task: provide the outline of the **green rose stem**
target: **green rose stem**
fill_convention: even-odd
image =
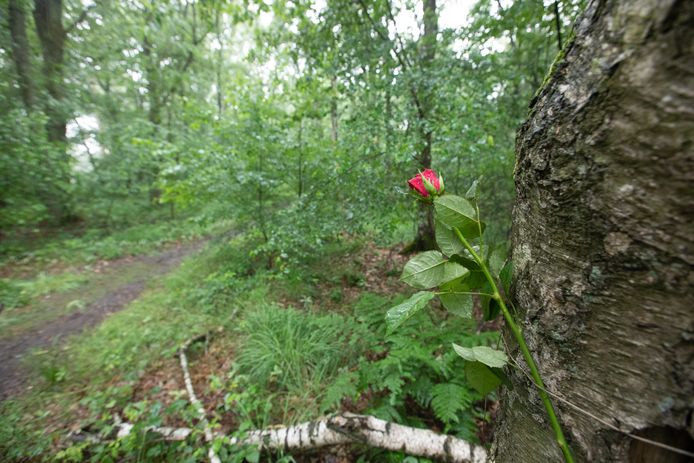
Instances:
[[[499,291],[495,281],[492,277],[483,261],[457,227],[452,227],[458,238],[480,266],[486,278],[492,287],[493,293],[491,297],[499,303],[506,322],[518,343],[524,358],[530,369],[532,377],[538,388],[538,393],[543,402],[558,444],[567,463],[574,463],[574,460],[549,397],[545,390],[545,387],[536,364],[528,348],[519,326],[518,326],[508,309]]]

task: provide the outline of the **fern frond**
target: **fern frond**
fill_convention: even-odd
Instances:
[[[320,413],[323,414],[327,411],[337,409],[342,399],[346,397],[355,397],[358,392],[355,384],[357,377],[356,373],[352,372],[342,372],[335,380],[325,391],[320,407]]]
[[[447,424],[459,421],[458,413],[468,408],[471,403],[471,397],[469,391],[464,387],[454,383],[444,383],[435,385],[431,391],[432,395],[431,406],[436,416],[442,421]]]

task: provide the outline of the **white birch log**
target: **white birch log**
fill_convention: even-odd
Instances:
[[[157,427],[156,427],[148,427],[144,430],[160,435],[164,440],[173,441],[182,441],[188,438],[192,434],[193,430],[190,428]],[[117,425],[118,431],[116,435],[117,438],[123,438],[127,436],[132,432],[134,425],[129,423],[121,423]]]
[[[226,443],[230,445],[258,445],[261,449],[308,450],[341,444],[360,444],[393,451],[401,451],[410,455],[457,463],[486,463],[488,454],[484,448],[455,437],[439,434],[430,430],[409,427],[385,421],[372,416],[358,415],[346,413],[292,426],[250,431],[245,437],[239,438],[229,437]],[[188,428],[163,428],[151,427],[146,430],[162,435],[165,440],[183,440],[191,434],[192,430]],[[122,437],[126,435],[132,430],[133,426],[122,422],[117,436]]]

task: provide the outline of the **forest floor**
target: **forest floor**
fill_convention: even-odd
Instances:
[[[248,251],[257,248],[259,238],[251,233],[230,233],[235,224],[224,223],[204,233],[187,234],[123,258],[75,261],[66,259],[68,252],[54,253],[38,262],[35,257],[0,268],[0,275],[21,292],[5,295],[6,306],[0,315],[0,355],[9,360],[0,366],[0,461],[25,461],[29,457],[103,461],[107,454],[118,458],[146,454],[145,461],[196,461],[203,446],[198,435],[177,446],[153,439],[145,444],[140,434],[99,447],[73,437],[110,433],[115,417],[139,425],[197,427],[197,417],[186,396],[177,351],[186,340],[210,332],[209,340],[192,345],[188,353],[193,386],[217,432],[230,433],[304,421],[336,411],[370,414],[414,426],[455,434],[472,441],[488,442],[494,408],[463,386],[459,357],[443,354],[442,347],[452,342],[494,343],[497,334],[481,329],[479,322],[448,317],[437,304],[414,317],[403,335],[387,333],[384,312],[408,294],[398,278],[408,258],[400,254],[400,244],[378,243],[362,237],[341,236],[290,270],[268,267],[268,258]],[[352,446],[293,456],[295,461],[384,461],[384,452]],[[401,379],[405,374],[444,392],[416,401],[416,382]],[[137,239],[117,241],[118,247],[130,252],[132,243],[140,243],[145,232],[136,234]],[[223,448],[240,458],[247,449]],[[83,239],[84,250],[97,247]]]
[[[124,257],[113,261],[102,260],[82,267],[77,273],[80,277],[79,284],[67,291],[49,294],[39,300],[4,317],[0,337],[0,355],[4,360],[0,365],[0,402],[25,386],[30,370],[26,365],[32,356],[42,355],[43,349],[59,347],[68,336],[77,334],[100,323],[107,316],[122,309],[141,295],[149,283],[176,268],[184,258],[199,250],[204,240],[185,243],[178,243],[151,254]]]

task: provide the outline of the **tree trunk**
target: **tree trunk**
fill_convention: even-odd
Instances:
[[[66,129],[70,112],[66,105],[66,95],[64,79],[64,53],[67,34],[62,21],[63,9],[62,0],[35,0],[33,14],[36,30],[41,45],[43,64],[42,69],[44,86],[46,93],[43,103],[44,110],[47,117],[46,128],[47,138],[53,145],[54,155],[46,161],[53,164],[54,178],[60,180],[47,188],[39,186],[41,198],[55,222],[62,223],[75,220],[70,202],[69,186],[71,182],[71,157],[67,150],[67,140]]]
[[[423,14],[424,32],[420,40],[420,63],[423,76],[419,84],[415,97],[418,114],[418,128],[420,135],[421,148],[418,161],[421,170],[430,169],[432,164],[432,151],[433,133],[430,120],[433,104],[432,81],[438,29],[438,15],[436,7],[436,0],[423,0]],[[429,205],[422,203],[419,205],[417,233],[414,242],[408,247],[408,251],[419,251],[435,249],[433,210]]]
[[[12,56],[16,67],[20,91],[23,103],[27,111],[31,111],[34,104],[34,92],[33,85],[30,73],[31,66],[30,55],[31,51],[27,37],[26,28],[26,19],[23,2],[19,0],[9,0],[8,7],[8,20],[11,38],[11,42]]]
[[[152,52],[152,46],[146,35],[142,45],[145,62],[145,74],[147,82],[148,119],[152,126],[153,132],[157,132],[161,123],[161,113],[163,105],[159,84],[160,75],[159,72],[159,60],[155,53]]]
[[[63,78],[64,48],[66,34],[62,21],[62,0],[35,0],[34,16],[37,32],[41,45],[43,60],[43,68],[44,84],[50,100],[46,105],[46,115],[48,116],[47,131],[49,141],[62,143],[66,143],[67,110],[64,106],[65,95]]]
[[[223,114],[224,104],[224,86],[222,76],[222,70],[224,63],[224,53],[222,29],[220,18],[222,14],[220,8],[215,8],[215,28],[218,45],[216,69],[216,97],[218,113],[218,118],[221,120]]]
[[[331,128],[332,140],[335,145],[338,140],[338,126],[339,122],[338,117],[338,97],[337,80],[335,75],[331,75],[331,100],[330,104],[331,120]]]
[[[516,178],[517,196],[514,212],[513,253],[516,280],[511,294],[524,321],[524,331],[549,389],[584,411],[554,400],[577,461],[679,462],[688,460],[686,456],[631,438],[628,433],[692,451],[692,393],[694,389],[694,314],[692,299],[694,280],[694,229],[692,225],[694,157],[694,2],[683,0],[598,0],[590,2],[552,77],[533,102],[530,117],[518,133]],[[517,370],[511,372],[515,388],[502,393],[502,411],[494,453],[499,462],[542,462],[562,460],[539,401],[528,379]],[[517,350],[511,356],[524,365]]]

